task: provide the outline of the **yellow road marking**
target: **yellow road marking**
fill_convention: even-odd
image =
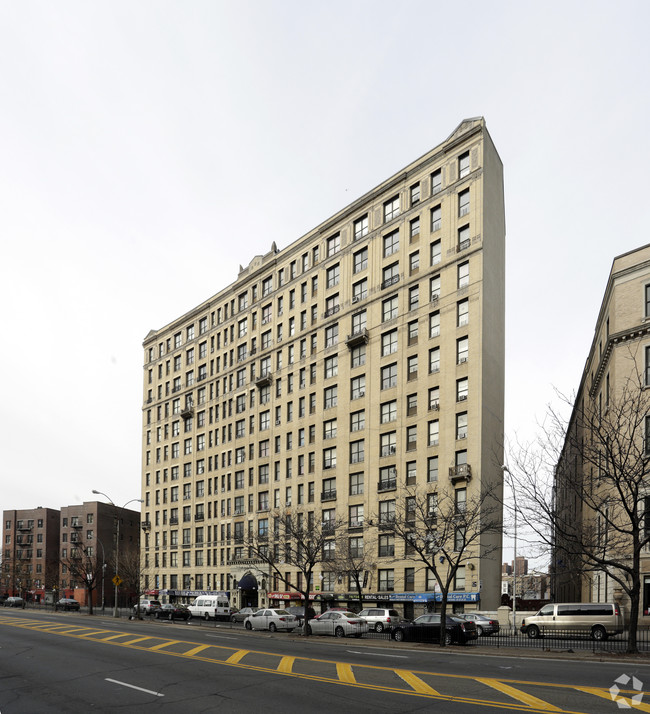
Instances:
[[[233,664],[240,662],[242,658],[250,652],[247,650],[239,650],[229,657],[225,662]]]
[[[610,701],[613,701],[610,693],[608,689],[593,688],[587,687],[575,687],[576,690],[603,698]],[[619,695],[621,700],[622,700],[627,704],[627,708],[640,711],[650,712],[650,706],[646,704],[640,703],[638,704],[629,699]]]
[[[119,644],[126,645],[130,645],[147,640],[152,638],[148,636],[143,636],[145,637],[139,637]]]
[[[204,650],[209,648],[211,646],[209,645],[200,645],[198,646],[193,648],[183,653],[181,653],[185,656],[193,656]]]
[[[288,673],[292,673],[293,664],[296,658],[292,656],[283,656],[281,661],[277,668],[277,672]]]
[[[160,650],[170,645],[179,643],[181,641],[173,640],[168,640],[148,648],[149,650],[154,651]]]
[[[405,670],[394,670],[396,674],[412,687],[414,691],[423,694],[438,696],[440,694],[412,672]]]
[[[559,712],[561,709],[538,698],[523,692],[513,687],[498,680],[489,678],[476,678],[476,681],[480,682],[496,690],[506,694],[514,699],[531,707],[548,711],[554,711]]]
[[[356,680],[354,674],[350,665],[345,663],[336,663],[337,674],[339,681],[351,684],[356,684]]]
[[[88,636],[94,636],[110,632],[109,630],[103,630],[95,631],[91,630],[91,631],[83,633],[82,637],[83,635],[84,637]]]
[[[127,636],[130,634],[128,633],[119,633],[121,634],[116,634],[109,637],[105,637],[101,638],[101,641],[104,642]]]

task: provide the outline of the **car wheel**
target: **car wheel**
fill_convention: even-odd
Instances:
[[[274,624],[276,623],[271,622],[269,625],[269,631],[272,632],[276,632],[277,630],[277,626]]]
[[[236,621],[236,619],[234,615],[230,618],[231,623],[235,623]]]
[[[450,632],[446,632],[445,637],[445,644],[447,645],[451,645],[452,643],[452,635]]]
[[[248,630],[252,630],[252,624],[248,620],[245,624],[245,628]]]
[[[536,639],[540,637],[540,632],[539,628],[535,625],[530,625],[527,629],[527,634],[530,639]]]
[[[379,633],[383,632],[384,628],[384,626],[381,622],[377,622],[375,625],[375,630],[378,634]]]
[[[400,629],[396,629],[393,633],[393,638],[395,641],[402,642],[404,639],[404,631]]]
[[[607,639],[607,633],[604,627],[599,625],[592,628],[592,632],[591,633],[593,640],[598,641],[603,641]]]
[[[476,627],[477,636],[479,636],[479,637],[483,635],[483,630],[482,626],[478,625]]]
[[[337,638],[341,638],[345,637],[345,632],[343,628],[344,627],[338,626],[335,630],[335,635]]]
[[[205,621],[209,621],[210,619],[210,617],[208,613],[206,611],[203,616]]]

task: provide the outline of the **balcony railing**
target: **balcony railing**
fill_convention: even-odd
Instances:
[[[471,470],[471,466],[468,464],[458,464],[460,465],[453,466],[449,468],[449,473],[450,479],[452,483],[463,480],[467,481],[471,480],[472,475]]]
[[[336,489],[329,489],[331,490],[323,491],[321,494],[321,502],[336,500],[337,496],[337,492]]]
[[[255,380],[256,386],[260,388],[271,385],[272,379],[272,374],[270,370],[266,370],[259,375]]]
[[[397,489],[396,488],[397,482],[396,478],[392,479],[378,481],[378,492],[383,492]]]
[[[369,337],[367,328],[363,328],[358,330],[347,336],[346,341],[347,346],[351,348],[357,346],[361,344],[367,344]]]

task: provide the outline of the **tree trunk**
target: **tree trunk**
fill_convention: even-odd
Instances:
[[[93,613],[93,600],[92,596],[93,594],[93,590],[91,587],[87,587],[87,597],[89,610],[89,614],[92,615]]]
[[[637,633],[640,598],[640,583],[638,558],[635,555],[634,572],[631,591],[629,592],[630,600],[630,612],[627,653],[638,654]]]
[[[447,598],[447,591],[445,590],[440,594],[442,595],[440,615],[440,646],[445,648],[446,644],[446,620]]]

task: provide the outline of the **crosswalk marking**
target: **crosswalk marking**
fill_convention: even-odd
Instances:
[[[399,676],[417,692],[421,694],[439,695],[439,692],[430,687],[430,686],[417,676],[410,671],[406,670],[394,670],[397,675]]]
[[[211,646],[209,645],[200,645],[198,646],[193,648],[183,653],[186,656],[193,656],[204,650],[209,648]]]
[[[345,663],[337,663],[336,666],[338,679],[343,682],[351,684],[356,684],[356,679],[350,665]]]
[[[238,663],[242,658],[250,652],[247,650],[239,650],[229,657],[225,662],[232,664]]]
[[[143,637],[139,637],[119,644],[127,645],[130,645],[147,640],[152,638],[145,636]]]
[[[584,687],[575,687],[576,690],[612,701],[612,698],[609,690],[596,688]],[[622,695],[619,695],[620,699],[627,705],[625,708],[646,712],[650,712],[650,707],[648,704],[638,703],[632,701]]]
[[[181,641],[175,640],[168,640],[148,648],[149,650],[154,651],[160,650],[173,644],[177,644]]]
[[[278,672],[288,673],[292,673],[292,669],[296,658],[292,656],[283,656],[281,661],[277,668]]]
[[[495,679],[487,678],[476,678],[476,681],[480,682],[511,697],[516,700],[529,706],[548,711],[561,711],[561,709],[534,696],[530,695],[500,681]]]

